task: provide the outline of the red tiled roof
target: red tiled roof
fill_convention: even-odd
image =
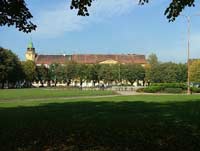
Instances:
[[[47,64],[49,65],[53,63],[58,63],[63,64],[70,60],[71,60],[78,63],[91,64],[99,63],[108,60],[112,60],[116,61],[120,63],[126,64],[133,63],[142,64],[146,64],[146,62],[145,55],[126,54],[106,54],[108,55],[100,54],[75,54],[73,55],[37,55],[36,60],[35,59],[36,64]]]
[[[76,55],[72,55],[72,60],[78,63],[82,63],[89,64],[99,63],[107,60],[112,60],[117,61],[117,62],[126,64],[131,63],[146,64],[146,60],[144,55],[136,55],[115,54],[105,55],[99,54],[101,55],[97,54],[99,55],[91,54],[74,54]]]
[[[36,58],[35,62],[37,63],[35,64],[47,64],[49,65],[54,63],[58,63],[63,64],[70,60],[71,58],[71,56],[67,55],[37,55]]]

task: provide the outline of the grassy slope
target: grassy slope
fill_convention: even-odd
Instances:
[[[176,150],[181,151],[185,150],[190,151],[198,151],[200,146],[200,95],[184,96],[175,95],[173,96],[124,96],[108,98],[89,99],[56,100],[54,99],[46,101],[31,101],[1,102],[0,105],[0,151],[9,150],[19,150],[21,149],[33,151],[48,150],[61,150],[74,151],[78,150],[85,151],[112,151],[133,150],[144,151],[151,150],[158,151],[162,150],[165,151],[169,150],[172,151]]]
[[[111,91],[93,91],[91,90],[85,91],[69,89],[44,89],[40,88],[42,89],[10,89],[0,90],[0,100],[16,100],[28,99],[45,98],[50,98],[63,97],[80,96],[91,96],[102,95],[106,95],[113,94],[113,92]]]

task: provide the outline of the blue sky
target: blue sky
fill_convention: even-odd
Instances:
[[[148,55],[155,52],[161,62],[162,61],[185,62],[187,57],[186,49],[187,49],[187,28],[186,20],[182,17],[177,18],[176,22],[169,23],[163,14],[165,9],[169,5],[169,0],[151,0],[149,5],[141,6],[137,6],[137,0],[96,0],[90,9],[90,17],[84,17],[76,16],[76,11],[69,8],[70,4],[70,0],[42,0],[26,0],[27,4],[31,11],[34,17],[32,20],[38,26],[37,30],[29,34],[22,33],[13,27],[0,27],[0,46],[13,50],[23,61],[25,58],[24,56],[28,43],[31,37],[37,53],[42,54],[51,54],[96,53],[100,54],[105,53],[113,54],[114,53],[124,54],[129,53],[143,54]],[[191,33],[191,58],[200,58],[200,16],[192,18]],[[194,8],[186,9],[182,14],[190,15],[198,13],[199,7],[198,5]]]

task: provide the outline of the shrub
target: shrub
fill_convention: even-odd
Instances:
[[[184,83],[152,83],[151,86],[161,86],[165,88],[183,88],[181,89],[186,90],[187,89],[187,85]]]
[[[166,93],[182,93],[183,89],[181,88],[165,88],[164,91]]]
[[[144,88],[140,88],[135,91],[137,92],[144,92]]]
[[[192,87],[191,90],[193,93],[200,93],[200,88]]]
[[[164,89],[163,88],[162,86],[150,86],[145,88],[144,87],[144,92],[149,93],[154,93],[159,92]]]

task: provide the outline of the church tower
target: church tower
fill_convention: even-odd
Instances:
[[[35,54],[35,49],[31,40],[28,45],[27,50],[25,56],[26,56],[26,60],[28,60],[35,61],[36,53]]]

